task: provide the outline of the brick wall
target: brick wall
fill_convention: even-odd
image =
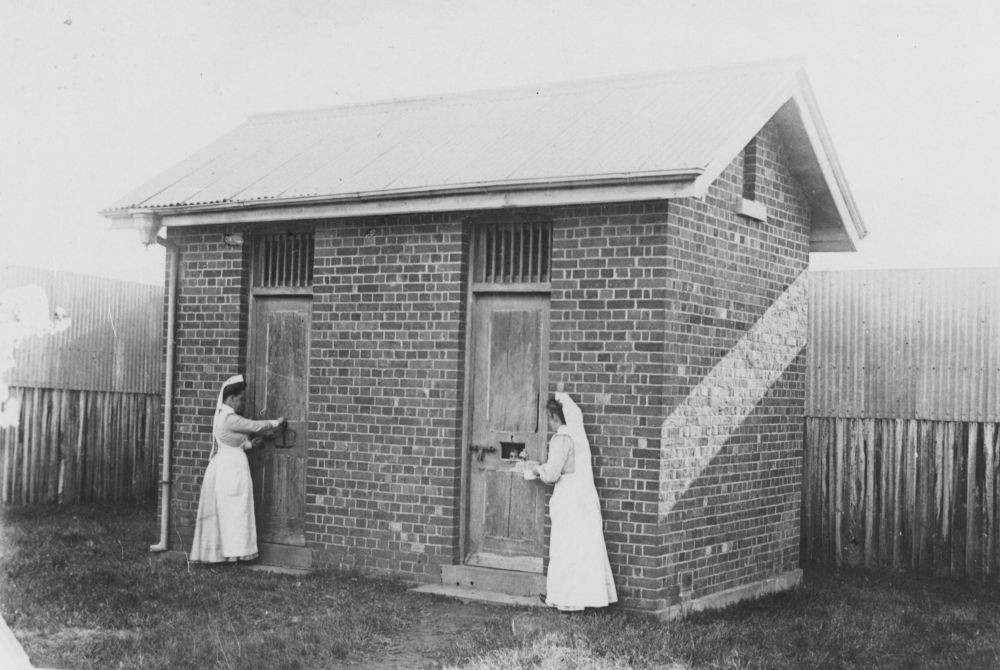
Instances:
[[[439,564],[453,564],[458,551],[461,468],[465,285],[462,216],[400,218],[351,220],[319,228],[316,235],[309,428],[311,440],[306,487],[307,543],[324,547],[318,558],[322,563],[381,571],[432,575],[440,573]]]
[[[553,391],[562,390],[572,395],[582,410],[593,453],[595,478],[605,522],[605,537],[620,599],[631,607],[650,607],[649,598],[660,582],[661,550],[658,535],[659,442],[663,408],[666,308],[668,203],[652,202],[557,210],[554,214],[550,346],[550,381]]]
[[[798,567],[802,418],[804,413],[806,313],[805,272],[808,262],[809,210],[783,158],[779,134],[771,123],[758,135],[754,152],[754,197],[768,208],[767,222],[736,215],[733,204],[743,193],[743,155],[736,158],[710,188],[706,198],[671,202],[667,245],[672,267],[668,294],[671,314],[666,329],[667,367],[666,414],[662,432],[660,509],[666,577],[659,598],[661,608],[779,575]]]
[[[224,245],[222,229],[199,227],[170,230],[170,240],[181,248],[175,333],[175,393],[173,417],[172,482],[172,505],[170,546],[175,549],[179,532],[183,540],[183,550],[188,551],[196,513],[201,482],[212,446],[212,423],[218,392],[225,379],[244,370],[248,311],[247,286],[247,266],[242,249]]]

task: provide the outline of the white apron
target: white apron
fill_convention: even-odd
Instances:
[[[560,432],[569,435],[573,442],[573,472],[561,475],[555,485],[549,504],[551,523],[549,561],[546,582],[546,604],[564,611],[577,611],[587,607],[605,607],[618,600],[603,535],[603,524],[598,496],[593,480],[590,447],[582,423],[582,413],[566,394],[556,394],[556,399],[561,402],[567,424]]]
[[[258,552],[251,479],[248,460],[242,448],[223,445],[217,442],[218,452],[210,460],[203,479],[190,560],[209,563],[255,559]]]

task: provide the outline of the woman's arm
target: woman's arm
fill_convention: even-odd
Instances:
[[[247,435],[280,426],[284,418],[269,420],[259,420],[259,421],[247,419],[235,413],[227,414],[225,422],[226,428],[232,432]]]
[[[548,459],[545,464],[538,465],[535,469],[541,480],[548,484],[553,484],[560,479],[567,460],[572,452],[573,446],[572,438],[563,434],[556,434],[549,442]]]

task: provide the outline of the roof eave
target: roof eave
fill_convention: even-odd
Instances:
[[[867,236],[868,230],[861,216],[846,179],[813,93],[804,74],[800,73],[797,79],[797,88],[794,100],[804,112],[799,115],[802,123],[816,154],[816,158],[827,182],[840,220],[840,224],[849,239],[843,242],[850,247],[841,250],[856,251],[860,240]]]
[[[134,207],[104,210],[99,213],[110,219],[114,228],[131,228],[134,214],[155,214],[165,227],[177,226],[248,223],[341,218],[360,216],[445,212],[552,206],[563,206],[680,198],[693,195],[693,186],[701,170],[691,169],[667,174],[626,176],[609,179],[583,179],[514,184],[482,184],[471,187],[394,192],[381,191],[340,196],[319,196],[251,201],[159,206],[138,204]]]

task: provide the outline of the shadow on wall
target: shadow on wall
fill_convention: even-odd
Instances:
[[[693,479],[687,482],[683,495],[674,502],[662,522],[666,531],[667,598],[672,603],[697,598],[726,589],[770,578],[798,568],[802,470],[802,446],[803,430],[801,389],[805,375],[805,356],[804,352],[796,357],[739,427],[729,432],[726,441]]]
[[[691,390],[665,421],[662,433],[660,519],[665,539],[664,562],[667,602],[674,603],[782,574],[798,567],[798,560],[807,325],[806,273],[801,273]]]

